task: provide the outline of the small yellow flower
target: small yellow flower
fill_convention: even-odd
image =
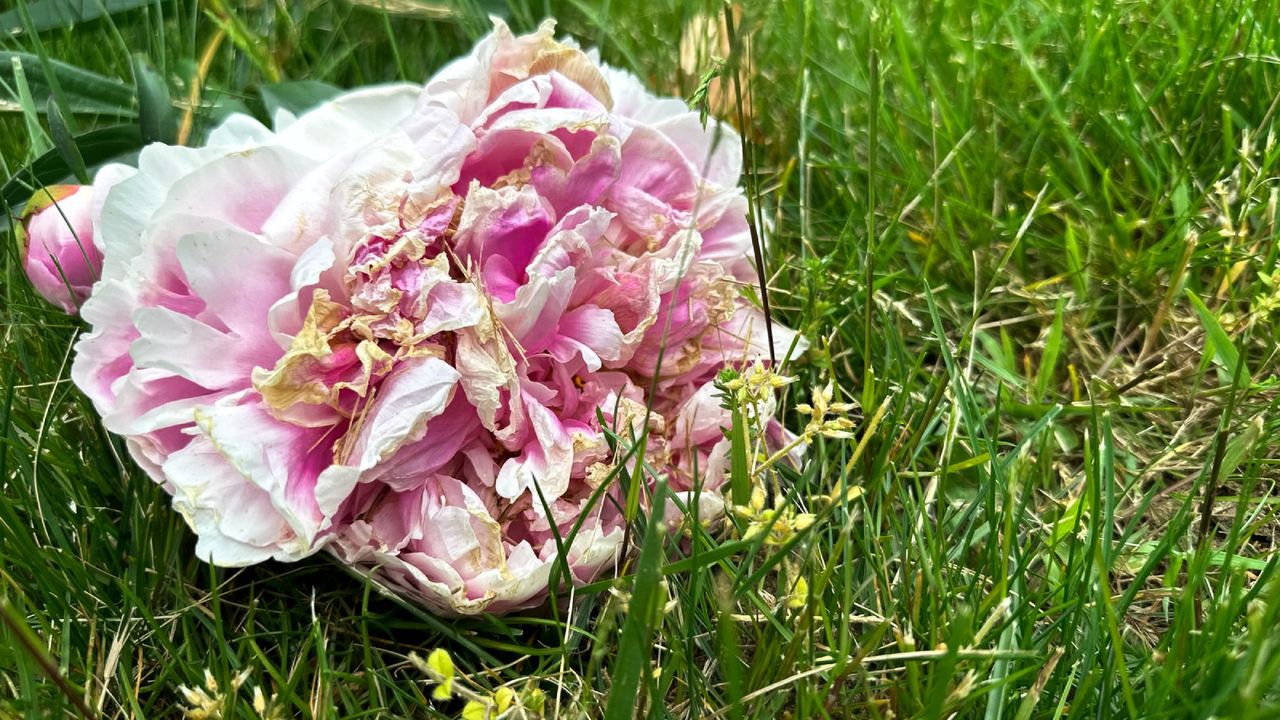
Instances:
[[[477,700],[469,700],[464,707],[461,716],[462,720],[491,720],[490,707],[488,703]]]
[[[764,544],[768,546],[784,545],[798,533],[812,526],[817,517],[809,513],[796,513],[793,508],[787,508],[762,510],[753,516],[742,539],[748,540],[764,535]]]
[[[516,693],[509,688],[504,686],[499,688],[494,694],[493,698],[495,707],[499,715],[505,712],[512,707],[516,700]]]
[[[186,720],[221,720],[226,703],[235,696],[251,674],[251,668],[246,668],[231,678],[227,688],[222,689],[212,672],[207,667],[204,671],[203,685],[193,688],[183,685],[178,687],[178,692],[182,696],[184,704],[181,709]],[[258,686],[253,689],[252,706],[258,716],[264,720],[277,720],[280,711],[275,707],[275,695],[268,700]]]
[[[812,526],[816,519],[815,515],[808,513],[800,513],[794,515],[791,521],[792,528],[796,531],[802,531]]]
[[[415,654],[411,653],[409,659],[417,668],[438,684],[431,694],[434,700],[447,700],[451,698],[453,693],[453,683],[456,673],[452,658],[446,650],[438,648],[431,652],[425,662]]]
[[[830,505],[843,502],[850,503],[861,497],[863,493],[861,486],[853,486],[846,488],[841,492],[843,485],[843,480],[837,484],[836,488],[830,495],[820,494],[811,497],[814,502]]]
[[[843,402],[834,402],[834,384],[829,381],[826,386],[812,392],[812,404],[801,403],[795,406],[797,413],[811,417],[804,430],[806,436],[820,435],[833,439],[852,439],[853,422],[844,416],[856,408],[856,404]]]
[[[629,611],[629,603],[631,598],[631,594],[625,590],[619,587],[614,586],[609,588],[609,593],[618,603],[619,611],[625,613]]]
[[[260,687],[254,687],[252,704],[255,711],[258,715],[263,716],[266,714],[267,705],[265,697]]]
[[[465,705],[461,716],[462,720],[494,720],[504,715],[515,705],[517,698],[516,692],[507,687],[501,687],[489,697],[479,697],[469,700]]]
[[[190,720],[216,720],[222,717],[222,710],[225,699],[223,695],[218,692],[218,685],[210,670],[204,669],[204,687],[190,688],[184,685],[179,686],[178,690],[185,700],[186,706],[182,708],[184,717]]]
[[[525,709],[537,715],[541,715],[545,707],[546,701],[546,695],[544,691],[535,686],[528,689],[522,694],[521,703]]]
[[[268,698],[260,687],[254,686],[252,704],[255,711],[261,720],[283,720],[283,710],[277,703],[277,697],[274,693]]]
[[[231,685],[233,691],[238,691],[239,689],[248,678],[252,669],[246,668],[232,678]]]

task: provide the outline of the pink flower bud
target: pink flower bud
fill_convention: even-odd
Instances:
[[[27,275],[37,292],[50,303],[60,306],[68,314],[77,315],[79,306],[88,296],[101,271],[102,254],[93,242],[93,189],[86,186],[52,186],[36,191],[23,216],[25,232],[24,251],[24,265]]]

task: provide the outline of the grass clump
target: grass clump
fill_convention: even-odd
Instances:
[[[1280,16],[1261,4],[946,0],[929,4],[798,0],[724,5],[717,2],[226,3],[112,2],[73,28],[44,14],[55,2],[26,2],[0,19],[25,30],[0,36],[0,147],[10,215],[31,192],[30,167],[59,169],[51,113],[63,116],[88,167],[146,133],[198,136],[226,112],[310,102],[337,87],[427,76],[485,32],[488,11],[527,31],[546,15],[609,61],[735,122],[749,140],[747,187],[769,239],[770,310],[814,343],[782,397],[785,422],[813,440],[799,465],[757,457],[745,431],[734,457],[737,529],[669,534],[641,516],[632,530],[636,550],[618,575],[574,592],[574,605],[522,616],[443,623],[337,571],[328,559],[227,571],[195,561],[190,536],[160,490],[134,469],[66,375],[78,323],[41,304],[26,286],[13,242],[4,243],[0,423],[0,715],[147,717],[341,717],[506,716],[736,718],[898,718],[1273,717],[1280,712],[1280,580],[1275,573],[1280,259],[1276,241]],[[444,650],[457,691],[440,698],[432,650]]]

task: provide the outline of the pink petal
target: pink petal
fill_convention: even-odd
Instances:
[[[516,340],[527,354],[537,353],[550,345],[555,340],[555,332],[573,291],[575,274],[574,268],[568,267],[549,278],[539,274],[530,279],[529,283],[519,288],[510,302],[494,303],[494,316]]]
[[[569,362],[575,353],[581,354],[589,371],[594,372],[600,369],[602,362],[617,362],[622,356],[623,335],[611,311],[594,305],[584,305],[566,313],[561,317],[556,333],[556,339],[550,349],[553,356],[561,362]]]
[[[276,344],[266,329],[267,314],[273,304],[290,292],[289,277],[295,258],[292,254],[266,244],[254,236],[239,231],[225,231],[217,233],[189,235],[179,240],[176,255],[191,291],[204,301],[207,311],[241,339],[270,347]],[[228,278],[236,278],[236,282],[228,282]]]
[[[234,468],[250,482],[270,495],[273,505],[306,545],[312,544],[357,481],[358,470],[332,464],[332,443],[341,437],[341,431],[330,428],[304,428],[275,419],[251,394],[241,398],[199,409],[196,414],[200,429]]]
[[[253,368],[259,366],[271,367],[280,352],[245,343],[235,335],[222,332],[188,316],[163,308],[141,308],[134,312],[134,322],[140,335],[129,350],[135,366],[163,369],[209,390],[245,388],[249,385]]]

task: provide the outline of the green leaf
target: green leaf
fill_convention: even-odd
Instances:
[[[716,631],[715,635],[718,660],[725,676],[726,704],[726,716],[732,720],[737,720],[743,717],[743,710],[741,700],[744,694],[744,660],[737,620],[733,616],[734,604],[731,591],[727,583],[721,583],[717,589]]]
[[[223,95],[212,101],[206,108],[206,122],[215,127],[232,114],[254,115],[246,103],[240,99],[229,95]]]
[[[1225,450],[1220,477],[1230,477],[1244,463],[1253,455],[1255,447],[1264,432],[1263,416],[1257,415],[1245,426],[1244,430],[1230,439]]]
[[[136,52],[131,59],[138,101],[140,127],[144,142],[173,142],[176,126],[176,117],[167,85],[162,77],[153,69],[145,56]]]
[[[295,115],[299,115],[340,93],[342,89],[326,82],[311,80],[300,80],[260,85],[259,91],[269,118],[273,120],[279,110],[285,110]]]
[[[1061,353],[1064,330],[1065,298],[1060,298],[1057,304],[1055,315],[1036,374],[1034,399],[1038,401],[1043,399],[1053,381],[1058,360]]]
[[[250,60],[269,81],[278,82],[282,81],[283,73],[276,59],[269,49],[270,42],[268,38],[254,31],[222,0],[207,0],[206,16],[227,34],[232,43],[247,56]]]
[[[747,419],[741,403],[734,399],[731,410],[732,420],[730,431],[730,483],[732,500],[735,505],[744,506],[750,501],[751,483],[748,459]]]
[[[1242,361],[1237,350],[1229,336],[1218,321],[1217,317],[1194,292],[1187,288],[1185,292],[1206,331],[1206,350],[1211,351],[1215,360],[1226,369],[1228,378],[1234,377],[1237,363]],[[1252,384],[1247,365],[1241,368],[1240,378],[1243,385]]]
[[[24,117],[31,152],[38,154],[46,153],[50,147],[50,142],[43,128],[39,122],[37,112],[26,77],[26,70],[24,62],[19,58],[13,58],[11,63],[19,104]]]
[[[66,164],[81,184],[88,184],[90,180],[82,157],[74,140],[72,131],[68,126],[57,104],[51,96],[47,104],[47,116],[55,149]]]
[[[1067,269],[1070,274],[1073,287],[1078,296],[1082,299],[1088,297],[1089,289],[1088,263],[1072,225],[1068,225],[1064,236],[1067,264]]]
[[[643,543],[638,561],[627,612],[618,646],[609,696],[605,711],[605,720],[627,720],[633,716],[637,707],[641,679],[649,664],[653,650],[652,639],[658,596],[660,572],[664,557],[664,543],[668,534],[663,526],[666,495],[666,481],[659,480],[654,491]]]
[[[57,150],[52,150],[37,158],[32,164],[18,172],[0,188],[0,206],[22,207],[36,188],[64,181],[75,173]],[[132,124],[112,126],[88,132],[76,137],[74,143],[87,167],[94,167],[141,148],[142,141],[137,126]]]
[[[60,61],[49,59],[46,65],[56,77],[52,83],[39,57],[33,54],[0,50],[0,83],[10,84],[14,81],[13,58],[21,60],[26,77],[34,95],[41,96],[51,93],[53,83],[59,85],[71,111],[78,113],[112,115],[122,117],[131,117],[136,115],[133,92],[127,84],[117,79],[98,74]],[[17,108],[8,108],[0,101],[0,110],[12,110]]]
[[[71,27],[75,24],[96,19],[100,17],[142,7],[148,4],[152,0],[39,0],[28,3],[27,7],[33,30],[39,32],[51,29]],[[0,13],[0,33],[15,35],[26,31],[19,10],[15,9]]]

